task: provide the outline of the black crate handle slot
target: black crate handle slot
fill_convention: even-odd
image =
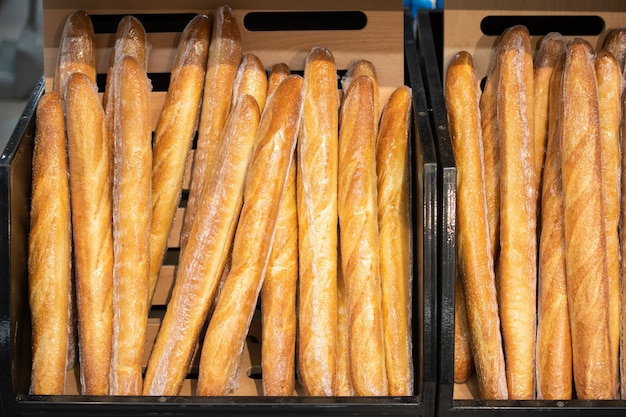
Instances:
[[[310,30],[314,31],[337,30],[362,30],[367,24],[367,17],[365,13],[361,11],[275,11],[270,12],[250,12],[245,15],[243,20],[243,24],[246,29],[250,31],[299,31]]]
[[[480,28],[483,34],[490,36],[499,36],[508,28],[520,24],[528,28],[530,35],[545,35],[550,32],[558,32],[566,36],[596,36],[601,34],[605,28],[605,22],[602,17],[593,15],[579,15],[575,16],[563,15],[558,16],[542,15],[495,16],[491,15],[483,18],[480,24]]]

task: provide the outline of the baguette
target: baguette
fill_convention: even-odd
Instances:
[[[270,67],[268,76],[267,85],[267,92],[266,97],[268,97],[275,89],[284,78],[291,74],[289,66],[285,63],[281,62],[273,65]]]
[[[296,378],[295,374],[297,326],[296,311],[296,299],[298,280],[298,252],[296,186],[296,166],[295,161],[290,166],[284,192],[279,209],[275,235],[266,275],[261,290],[262,332],[261,361],[263,380],[263,394],[269,396],[288,396],[294,394]],[[283,79],[291,74],[286,64],[276,64],[270,69],[267,96],[271,95]]]
[[[107,395],[109,391],[109,371],[111,359],[113,309],[112,304],[113,263],[112,212],[112,180],[110,176],[112,156],[108,145],[103,109],[95,85],[85,74],[78,72],[68,78],[66,100],[66,119],[72,223],[76,280],[76,298],[78,317],[80,374],[82,393],[92,395]]]
[[[32,167],[33,179],[30,218],[29,248],[28,252],[29,300],[32,323],[32,364],[30,392],[35,395],[59,395],[64,393],[70,326],[71,292],[71,236],[70,203],[66,149],[65,124],[61,96],[56,92],[50,92],[43,95],[39,101],[36,112],[36,131]]]
[[[455,282],[455,310],[454,321],[455,328],[454,339],[454,383],[464,383],[468,381],[474,370],[474,364],[472,354],[470,334],[467,315],[464,290],[460,275],[457,270]]]
[[[562,97],[561,80],[565,56],[564,50],[554,64],[548,91],[548,132],[545,162],[542,177],[541,222],[539,246],[537,328],[536,367],[537,399],[567,400],[572,398],[572,348],[566,285],[563,197],[561,178],[561,162],[559,144],[561,135],[560,106]]]
[[[260,111],[263,112],[267,97],[268,79],[267,74],[260,59],[256,55],[249,53],[245,53],[242,58],[237,71],[233,84],[233,102],[246,93],[252,96],[257,100]]]
[[[144,395],[177,395],[180,391],[202,328],[209,312],[213,305],[216,292],[229,254],[234,233],[241,209],[245,177],[252,152],[254,140],[260,116],[258,105],[253,97],[246,95],[239,100],[228,118],[216,151],[216,157],[221,162],[203,191],[198,213],[190,234],[187,248],[181,253],[174,286],[170,300],[149,359],[144,381]]]
[[[242,56],[241,37],[237,21],[231,8],[225,5],[217,8],[213,17],[212,30],[207,63],[199,121],[197,145],[194,154],[188,200],[182,227],[180,248],[184,251],[198,208],[199,201],[205,184],[213,173],[211,161],[216,154],[216,146],[230,110],[233,91],[233,85]]]
[[[318,47],[310,50],[306,60],[304,77],[306,81],[303,117],[298,143],[297,195],[299,235],[299,263],[300,271],[298,312],[299,316],[299,345],[298,354],[299,374],[305,393],[318,396],[332,396],[336,389],[337,345],[337,280],[337,192],[338,104],[336,67],[332,52]]]
[[[94,30],[90,16],[82,10],[77,10],[68,16],[64,24],[57,54],[57,62],[51,90],[59,93],[65,110],[65,96],[68,77],[75,72],[85,73],[92,82],[96,83],[96,64],[94,40]],[[68,370],[73,368],[77,360],[78,331],[77,326],[77,311],[75,296],[74,279],[70,283],[70,316],[68,321],[69,331],[67,365]]]
[[[549,95],[551,75],[553,71],[557,57],[565,51],[567,40],[563,35],[557,32],[550,32],[543,37],[538,45],[533,65],[534,77],[533,75],[534,95],[535,99],[534,112],[535,127],[534,131],[536,180],[541,187],[541,181],[547,143],[549,114],[548,110],[549,104]]]
[[[233,244],[231,269],[223,281],[213,314],[209,323],[202,348],[200,360],[197,391],[198,395],[224,395],[236,388],[241,358],[245,340],[263,282],[274,237],[279,207],[284,190],[289,168],[292,163],[301,117],[304,92],[304,79],[296,74],[282,81],[270,98],[260,120],[245,186],[244,201]]]
[[[600,118],[601,155],[602,167],[602,187],[604,202],[604,215],[606,232],[607,269],[609,281],[609,314],[611,349],[614,377],[616,385],[619,378],[619,363],[620,315],[621,306],[620,295],[619,227],[620,223],[621,177],[621,150],[620,139],[622,79],[619,65],[613,55],[604,49],[597,52],[595,64],[598,94],[598,107]]]
[[[379,116],[380,116],[379,109],[379,92],[378,79],[375,66],[372,62],[365,59],[357,59],[351,63],[341,81],[342,88],[344,92],[347,91],[352,80],[361,75],[366,75],[372,79],[374,86],[374,112],[376,125],[376,129],[378,128]]]
[[[127,55],[135,58],[142,68],[147,68],[150,46],[148,42],[145,29],[140,21],[135,16],[127,15],[122,18],[118,24],[115,36],[115,41],[109,59],[109,64],[105,84],[105,89],[102,100],[105,111],[108,114],[113,112],[114,108],[108,109],[109,103],[113,103],[115,100],[113,96],[114,91],[113,87],[115,83],[113,79],[114,71],[116,64],[116,60],[120,59]],[[109,128],[112,129],[113,122],[111,119]]]
[[[626,282],[626,227],[621,226],[620,229],[620,260],[621,270],[620,281],[622,288],[620,302],[621,303],[620,330],[620,356],[619,360],[620,382],[620,397],[626,400],[626,338],[625,334],[626,330],[626,293],[623,289]],[[622,154],[621,161],[622,165],[621,174],[621,196],[626,195],[626,159],[626,155],[623,151],[626,147],[625,139],[626,123],[626,97],[622,93],[621,109],[622,107],[621,120],[621,128],[622,132],[620,146],[621,144]],[[622,219],[626,218],[626,199],[622,198],[620,206],[621,214]]]
[[[208,16],[199,14],[186,25],[179,43],[170,78],[170,85],[156,125],[154,136],[152,177],[152,224],[150,234],[150,299],[152,299],[167,246],[167,242],[181,197],[186,163],[196,127],[206,67],[209,46],[210,22]]]
[[[115,117],[113,193],[113,239],[114,257],[113,280],[113,328],[110,385],[110,395],[140,395],[142,391],[142,362],[149,309],[150,273],[150,257],[149,246],[152,202],[151,189],[152,149],[152,137],[150,103],[150,83],[144,68],[132,57],[126,56],[119,61],[114,78],[118,84],[115,88],[118,92],[115,104]]]
[[[354,392],[350,376],[350,361],[349,316],[345,283],[341,269],[337,268],[337,357],[336,396],[353,396]],[[340,252],[338,250],[338,265],[341,265]]]
[[[626,27],[617,27],[609,30],[602,44],[602,49],[606,50],[614,56],[620,68],[620,72],[623,74],[626,57]]]
[[[383,330],[383,317],[381,307],[381,293],[379,241],[375,157],[376,127],[374,98],[375,94],[374,81],[368,76],[362,75],[352,79],[344,96],[340,114],[338,173],[338,214],[340,229],[340,242],[342,273],[345,281],[349,314],[350,361],[352,385],[357,396],[384,396],[388,394],[388,384],[385,365]]]
[[[411,217],[409,207],[409,140],[412,91],[407,85],[395,89],[382,110],[376,148],[376,164],[378,204],[378,222],[380,237],[380,270],[382,286],[382,306],[385,344],[384,348],[390,396],[406,396],[413,395],[413,371],[411,325],[412,311],[412,300]]]
[[[52,89],[60,94],[62,99],[64,99],[68,79],[71,74],[77,72],[84,73],[92,82],[96,82],[94,34],[94,29],[90,16],[85,12],[81,10],[76,10],[68,16],[65,22],[61,36],[57,57],[57,64],[54,77]]]
[[[472,56],[467,51],[461,51],[454,56],[448,67],[445,80],[445,98],[454,155],[457,167],[457,266],[464,287],[470,338],[480,397],[484,399],[507,399],[507,386],[495,281],[494,265],[489,232],[482,149],[482,138],[477,81],[475,75]]]
[[[130,56],[134,58],[144,71],[146,70],[149,46],[145,30],[140,21],[134,16],[127,15],[122,18],[118,24],[115,36],[115,41],[110,54],[104,93],[102,99],[102,103],[105,113],[105,121],[107,132],[107,141],[110,148],[109,153],[114,154],[115,131],[117,106],[119,106],[119,82],[116,78],[119,74],[119,68],[121,60],[126,56]],[[114,162],[112,157],[109,176],[113,178]]]
[[[297,331],[296,308],[296,299],[298,275],[298,232],[296,201],[296,166],[294,161],[289,167],[285,188],[279,208],[275,234],[266,273],[261,290],[262,335],[261,356],[263,394],[267,396],[287,396],[294,395],[295,385],[295,351]]]
[[[498,43],[492,52],[483,91],[479,99],[480,122],[481,126],[484,173],[484,181],[486,197],[491,255],[495,263],[499,247],[500,219],[500,173],[501,169],[500,140],[498,132],[497,112],[498,84],[500,73],[501,50]]]
[[[519,25],[508,29],[503,33],[500,43],[502,56],[498,89],[497,113],[501,160],[500,203],[500,251],[496,268],[502,333],[506,359],[507,378],[509,399],[531,399],[535,397],[536,294],[537,274],[537,238],[536,234],[538,186],[535,167],[533,95],[533,68],[529,30]]]
[[[563,107],[561,112],[563,131],[560,150],[562,157],[562,176],[564,196],[566,275],[572,345],[574,382],[577,397],[581,399],[613,399],[616,391],[612,368],[609,321],[609,284],[607,268],[605,227],[603,213],[600,121],[598,107],[597,84],[594,65],[594,51],[588,42],[578,37],[568,43],[563,76]]]

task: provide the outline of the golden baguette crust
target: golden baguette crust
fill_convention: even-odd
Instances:
[[[32,365],[30,393],[37,395],[59,395],[64,393],[69,338],[71,301],[70,296],[71,282],[71,235],[70,204],[64,115],[61,97],[57,92],[47,92],[40,98],[36,112],[36,130],[32,166],[33,178],[31,203],[28,259],[29,285],[29,300],[32,322]]]
[[[289,167],[285,188],[278,211],[278,217],[270,256],[266,273],[261,290],[262,333],[261,356],[263,395],[272,396],[287,396],[294,395],[295,385],[295,351],[297,331],[296,308],[296,299],[298,275],[298,230],[296,200],[296,164],[295,159]]]
[[[255,55],[251,53],[245,53],[242,58],[237,71],[233,84],[233,102],[246,93],[252,96],[257,100],[261,113],[263,110],[267,99],[268,79],[266,71],[260,59]]]
[[[168,238],[181,197],[185,169],[197,122],[208,53],[210,30],[210,19],[205,15],[196,15],[186,26],[179,43],[170,78],[170,86],[158,118],[154,134],[152,180],[152,220],[150,240],[150,300],[154,293],[167,245]]]
[[[344,93],[348,88],[353,79],[361,75],[365,75],[370,77],[374,84],[374,111],[376,126],[376,130],[378,127],[380,113],[379,106],[379,94],[378,79],[375,66],[371,61],[364,59],[357,59],[349,65],[346,73],[341,81],[342,88]]]
[[[534,124],[535,158],[536,180],[540,185],[546,151],[548,133],[549,107],[549,94],[551,77],[557,57],[565,51],[567,40],[563,35],[557,32],[550,32],[543,37],[539,42],[533,64],[534,78]]]
[[[350,349],[349,326],[350,324],[345,283],[340,266],[337,270],[337,357],[336,396],[353,396],[354,392],[350,376]],[[341,265],[340,252],[338,250],[338,265]]]
[[[491,245],[491,255],[495,261],[499,247],[500,217],[500,172],[501,168],[500,141],[498,132],[497,111],[498,85],[501,56],[499,42],[493,50],[486,76],[485,85],[483,90],[479,97],[480,122],[481,126],[484,172],[484,179],[487,207],[489,234]]]
[[[54,76],[50,90],[59,93],[63,104],[65,107],[65,96],[68,77],[75,72],[85,73],[92,82],[96,83],[96,64],[94,40],[94,30],[90,16],[82,10],[77,10],[68,16],[64,24],[57,54],[57,61]],[[78,338],[76,302],[74,298],[74,281],[71,280],[70,303],[71,302],[70,316],[68,321],[69,329],[67,368],[72,369],[77,361]]]
[[[108,104],[114,101],[112,95],[114,91],[113,87],[114,83],[113,76],[116,65],[116,61],[128,55],[135,58],[142,68],[147,68],[150,46],[148,42],[145,29],[140,21],[135,16],[127,15],[122,18],[118,24],[115,36],[115,42],[109,58],[109,65],[105,85],[105,90],[103,96],[103,106],[108,114],[114,110],[108,110]]]
[[[383,317],[381,307],[381,291],[379,242],[375,156],[376,129],[374,97],[374,83],[369,76],[362,75],[352,79],[344,97],[340,113],[338,176],[338,213],[340,228],[340,241],[342,272],[345,281],[349,314],[350,362],[352,383],[356,395],[375,395],[383,396],[388,394],[388,384],[385,366],[383,331]]]
[[[266,97],[268,97],[275,89],[282,80],[291,74],[289,66],[285,62],[281,62],[275,64],[270,67],[268,76],[267,87],[267,93]]]
[[[599,50],[596,55],[595,65],[598,91],[598,105],[600,121],[602,175],[602,188],[604,200],[604,213],[606,232],[607,269],[609,280],[609,314],[611,349],[614,377],[617,385],[619,377],[620,313],[621,309],[620,292],[620,241],[619,236],[621,188],[620,182],[621,178],[621,109],[622,77],[618,62],[612,54],[605,50]]]
[[[125,56],[115,68],[119,102],[115,102],[115,124],[113,194],[113,230],[114,258],[113,281],[113,329],[110,386],[110,395],[140,395],[142,391],[142,361],[149,308],[148,300],[149,292],[150,255],[149,246],[152,202],[151,195],[152,139],[150,100],[150,84],[145,69],[133,57]]]
[[[90,16],[85,12],[81,10],[77,10],[69,15],[65,22],[61,36],[57,59],[57,65],[53,82],[53,90],[59,92],[64,99],[68,78],[73,73],[77,72],[84,73],[91,81],[95,83],[96,79],[95,58],[94,31]]]
[[[93,395],[107,395],[109,391],[109,371],[111,359],[112,315],[113,250],[112,231],[112,180],[110,176],[112,160],[106,134],[103,109],[94,83],[83,73],[73,73],[68,80],[66,103],[66,124],[68,140],[68,152],[70,179],[70,189],[76,282],[76,297],[78,317],[81,382],[82,393]]]
[[[563,128],[561,146],[565,217],[565,238],[567,285],[572,345],[574,381],[577,399],[613,399],[616,391],[612,368],[609,322],[609,287],[606,254],[606,235],[603,215],[601,149],[596,79],[594,65],[594,50],[587,41],[577,38],[568,43],[563,76],[563,107],[561,113]]]
[[[457,265],[464,287],[471,342],[480,396],[484,399],[507,399],[507,387],[495,282],[494,264],[489,236],[489,231],[483,164],[478,88],[472,57],[468,52],[462,51],[455,55],[448,68],[445,80],[445,97],[453,149],[457,168]]]
[[[244,96],[237,103],[226,123],[216,153],[221,163],[205,186],[196,219],[190,234],[187,249],[181,253],[174,288],[148,363],[144,381],[144,395],[175,395],[179,393],[186,375],[200,333],[209,311],[214,303],[215,294],[224,269],[241,209],[245,179],[260,115],[256,100],[250,96]]]
[[[127,15],[122,18],[118,24],[115,36],[115,41],[109,59],[105,88],[102,100],[104,110],[108,145],[112,154],[114,153],[116,105],[119,101],[119,93],[118,89],[119,83],[116,78],[119,72],[120,61],[126,56],[130,56],[136,59],[145,72],[147,64],[149,51],[148,52],[149,45],[147,41],[147,36],[144,28],[140,21],[134,16]],[[109,176],[113,177],[113,161],[112,159]]]
[[[626,27],[619,27],[609,30],[602,44],[602,48],[600,49],[605,49],[615,57],[620,68],[620,72],[623,72],[626,58]]]
[[[197,391],[198,395],[225,395],[237,387],[240,368],[241,355],[264,278],[275,232],[279,207],[284,190],[289,168],[292,163],[301,118],[304,93],[303,78],[297,75],[291,75],[281,82],[270,98],[260,120],[245,186],[244,201],[233,244],[231,267],[221,286],[218,298],[204,338],[200,360]]]
[[[376,148],[376,163],[378,206],[378,224],[380,236],[380,270],[382,286],[382,305],[385,346],[385,360],[390,396],[406,396],[413,395],[413,368],[411,327],[412,311],[411,215],[409,208],[409,140],[412,91],[409,86],[401,86],[394,90],[382,110]]]
[[[454,318],[455,322],[454,345],[454,383],[464,383],[470,378],[474,370],[474,365],[472,355],[470,333],[468,323],[464,289],[457,269],[455,284],[455,314]]]
[[[621,328],[620,347],[621,352],[619,361],[620,381],[620,395],[622,399],[626,399],[626,338],[624,333],[626,330],[626,291],[622,291],[620,300],[621,304],[621,309],[620,324]],[[623,242],[626,242],[626,227],[620,227],[620,239],[621,243],[620,250],[621,271],[620,280],[623,286],[626,281],[626,246]],[[626,148],[626,144],[624,140],[626,136],[622,133],[620,145],[622,150],[621,157],[622,168],[621,171],[621,192],[622,196],[626,195],[626,153],[622,151]],[[626,101],[626,97],[622,93],[621,109],[622,107],[621,120],[621,126],[622,132],[626,132]],[[621,218],[626,218],[626,199],[622,199],[620,206],[621,214]]]
[[[572,397],[572,349],[566,284],[563,196],[561,177],[561,162],[559,146],[561,124],[560,117],[560,105],[562,97],[561,80],[565,56],[564,50],[554,64],[548,91],[548,114],[549,118],[546,154],[542,177],[541,216],[540,238],[539,243],[537,329],[536,365],[537,399],[545,399],[566,400]]]
[[[337,210],[337,185],[338,113],[337,78],[334,57],[327,49],[317,47],[310,50],[306,60],[304,76],[306,81],[303,116],[298,142],[297,194],[299,235],[299,259],[300,271],[298,312],[299,316],[299,342],[298,353],[299,375],[306,394],[333,396],[336,388],[337,310]]]
[[[535,167],[534,124],[534,102],[532,48],[528,31],[524,26],[517,25],[508,29],[503,33],[500,43],[501,52],[500,73],[498,88],[497,115],[501,157],[500,204],[500,249],[496,269],[502,333],[505,351],[509,399],[531,399],[535,397],[536,290],[537,272],[537,239],[536,234],[538,186]]]
[[[199,201],[205,184],[213,173],[211,162],[216,153],[216,146],[230,110],[233,93],[233,85],[242,56],[241,35],[233,10],[228,6],[224,5],[217,8],[213,14],[212,31],[210,41],[198,130],[198,137],[192,165],[190,189],[181,235],[181,251],[184,251],[198,208]]]

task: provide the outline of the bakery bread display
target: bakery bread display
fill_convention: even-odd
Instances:
[[[30,267],[33,356],[31,394],[84,394],[101,401],[133,402],[132,397],[152,397],[256,395],[271,397],[312,396],[389,396],[413,399],[418,374],[414,370],[414,289],[412,255],[411,166],[412,88],[389,83],[389,68],[379,76],[373,60],[340,49],[341,68],[331,50],[321,43],[308,45],[305,52],[264,63],[265,49],[254,44],[265,35],[239,27],[242,13],[221,5],[208,13],[179,14],[166,25],[153,15],[68,13],[64,31],[57,30],[58,44],[45,50],[60,54],[53,71],[62,81],[46,79],[47,87],[56,89],[42,98],[33,173]],[[78,368],[72,369],[72,314],[77,315]],[[49,245],[42,229],[60,230],[65,224],[67,235]],[[53,281],[42,275],[41,268],[58,269]],[[56,251],[45,263],[36,263],[45,250]],[[341,131],[343,135],[343,170],[339,170]],[[41,300],[53,290],[57,295],[53,304]],[[341,214],[338,209],[340,181],[344,190]],[[358,236],[360,224],[367,226],[367,235]],[[373,320],[368,316],[368,305],[377,310]],[[55,96],[56,112],[47,110]],[[367,177],[365,184],[357,181],[363,172]],[[365,190],[364,199],[352,201]]]
[[[482,273],[483,281],[495,279],[497,308],[502,325],[502,342],[508,389],[505,399],[567,400],[572,399],[599,400],[620,398],[619,388],[622,380],[623,304],[620,287],[620,270],[623,257],[623,178],[623,135],[620,121],[623,116],[623,29],[608,29],[605,38],[594,45],[581,37],[567,37],[557,32],[550,32],[531,41],[527,27],[517,25],[504,30],[493,44],[483,84],[475,81],[479,112],[467,100],[463,116],[457,101],[470,90],[469,83],[462,87],[451,82],[459,78],[459,62],[471,59],[469,52],[459,51],[448,63],[446,74],[446,106],[457,169],[457,265],[463,285],[457,303],[465,301],[475,370],[470,380],[459,378],[458,383],[472,383],[474,377],[480,389],[484,373],[479,364],[480,352],[476,351],[475,332],[484,330],[472,329],[472,287],[468,285],[466,226],[462,213],[486,204],[488,240],[473,238],[473,244],[492,254],[494,261],[480,261],[490,269]],[[458,137],[476,124],[477,117],[481,129],[474,128],[470,136],[482,139],[476,150],[482,168],[476,170],[477,186],[485,196],[470,203],[465,192],[468,146],[455,146]],[[454,370],[467,369],[467,360],[459,343]],[[462,316],[456,315],[455,340],[460,343],[463,335]],[[474,232],[478,225],[476,212],[471,221]],[[478,398],[489,399],[483,390],[479,389]]]

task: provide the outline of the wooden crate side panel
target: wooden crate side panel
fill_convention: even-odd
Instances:
[[[480,78],[485,76],[493,47],[498,40],[498,36],[487,36],[481,32],[481,21],[487,16],[598,16],[605,22],[605,29],[598,35],[590,36],[582,35],[569,35],[568,38],[578,36],[587,40],[596,47],[601,44],[607,32],[614,28],[626,25],[626,4],[618,0],[601,0],[592,2],[575,0],[513,1],[504,1],[484,0],[480,1],[452,0],[445,3],[444,16],[444,28],[443,39],[444,43],[443,58],[444,69],[442,75],[446,72],[447,66],[454,54],[461,50],[468,50],[473,56],[477,74]],[[534,47],[540,41],[541,35],[535,35],[531,37]]]

